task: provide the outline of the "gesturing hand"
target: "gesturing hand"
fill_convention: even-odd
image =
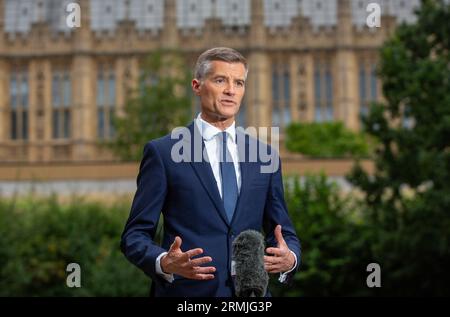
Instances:
[[[281,229],[281,225],[277,225],[274,232],[277,243],[277,248],[272,247],[266,248],[266,253],[274,255],[272,256],[264,256],[264,262],[265,270],[269,273],[283,273],[288,271],[292,269],[295,263],[295,258],[286,243],[282,235]]]
[[[181,246],[182,242],[181,238],[177,236],[168,251],[168,253],[161,258],[161,267],[164,272],[170,274],[176,274],[189,279],[202,280],[209,280],[214,278],[214,272],[216,271],[215,267],[201,267],[200,265],[211,262],[213,258],[207,256],[190,260],[193,257],[202,254],[203,250],[200,248],[192,249],[182,253]]]

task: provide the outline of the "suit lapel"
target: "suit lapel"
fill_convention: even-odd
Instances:
[[[214,204],[220,216],[224,222],[228,225],[229,224],[223,204],[223,202],[220,196],[211,166],[209,162],[203,159],[199,162],[195,162],[194,159],[195,142],[201,142],[202,153],[208,154],[204,150],[205,145],[194,122],[187,126],[191,133],[191,158],[190,163],[203,186],[208,195]]]

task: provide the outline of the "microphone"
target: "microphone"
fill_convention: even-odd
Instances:
[[[263,297],[266,293],[269,279],[268,274],[264,268],[264,251],[265,247],[264,238],[260,232],[253,230],[247,230],[240,233],[233,242],[233,259],[235,263],[235,289],[237,297]]]

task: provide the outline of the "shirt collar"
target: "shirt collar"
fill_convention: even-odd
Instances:
[[[222,131],[201,118],[201,113],[199,113],[196,119],[196,123],[202,137],[207,141],[211,140],[214,137],[219,133],[223,132]],[[225,131],[232,138],[230,139],[234,141],[236,140],[236,136],[235,121],[233,121],[232,125],[228,127]]]

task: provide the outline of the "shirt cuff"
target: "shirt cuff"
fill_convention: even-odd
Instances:
[[[167,282],[172,283],[174,279],[174,278],[173,274],[164,273],[162,270],[160,261],[163,256],[167,254],[167,252],[163,252],[158,256],[156,260],[155,267],[156,273],[166,280]]]
[[[297,266],[297,258],[296,254],[292,251],[289,251],[293,254],[295,261],[294,265],[289,271],[282,273],[280,273],[280,276],[278,280],[282,283],[286,281],[288,274],[292,272]]]

